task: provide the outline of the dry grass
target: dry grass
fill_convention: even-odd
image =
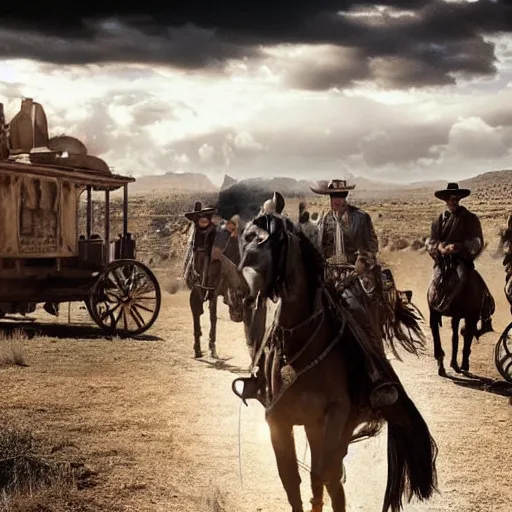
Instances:
[[[19,329],[15,329],[11,335],[7,335],[0,331],[0,366],[18,366],[25,367],[27,366],[23,343],[28,338],[25,332]]]
[[[226,512],[226,498],[218,487],[216,487],[210,496],[206,497],[206,506],[205,510],[209,512]]]
[[[53,496],[65,494],[74,482],[73,471],[70,464],[54,461],[40,454],[40,449],[30,431],[22,427],[17,427],[4,423],[0,423],[0,511],[13,511],[45,510],[41,504],[48,500],[48,493]]]

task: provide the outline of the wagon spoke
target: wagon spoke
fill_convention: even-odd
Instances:
[[[158,282],[150,269],[143,264],[132,260],[115,260],[109,264],[99,278],[91,295],[88,303],[92,319],[101,327],[111,333],[116,333],[123,336],[140,334],[148,329],[155,321],[159,313],[161,302],[161,294]]]
[[[115,307],[111,309],[106,309],[100,316],[99,314],[100,319],[104,320],[109,316],[110,316],[120,307],[121,303],[119,301]]]
[[[136,309],[141,309],[148,312],[152,313],[154,310],[155,309],[151,309],[141,304],[135,303],[131,306],[134,307],[138,308]]]
[[[113,269],[112,273],[114,276],[118,289],[120,289],[125,295],[127,290],[125,283],[122,282],[117,272],[117,269]]]
[[[120,319],[123,314],[124,310],[122,307],[119,313],[119,314],[115,320],[114,317],[113,313],[110,315],[112,319],[113,323],[113,327],[117,327],[117,323],[118,324]]]
[[[127,332],[128,328],[128,320],[125,308],[123,308],[123,320],[124,328]]]
[[[132,317],[135,321],[138,327],[141,328],[143,327],[145,323],[144,320],[140,314],[136,309],[133,305],[130,311]]]
[[[153,283],[146,281],[144,285],[133,291],[135,297],[154,291],[154,288]]]

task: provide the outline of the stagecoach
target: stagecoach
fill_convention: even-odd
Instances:
[[[26,314],[35,311],[37,304],[44,303],[46,311],[56,313],[60,302],[83,302],[92,320],[107,333],[122,336],[140,335],[153,325],[160,311],[161,295],[159,283],[150,269],[135,258],[135,242],[128,230],[128,186],[135,178],[114,174],[102,159],[85,154],[80,148],[77,153],[48,149],[52,145],[46,136],[44,151],[34,151],[37,135],[37,122],[41,127],[41,112],[32,110],[29,117],[32,124],[31,141],[26,148],[15,150],[25,142],[16,138],[13,151],[13,129],[27,137],[27,130],[11,122],[11,134],[2,119],[2,158],[0,162],[0,318],[16,313]],[[111,192],[123,190],[123,228],[116,240],[111,241]],[[104,197],[103,234],[93,232],[93,192],[99,193]],[[85,227],[79,221],[80,202],[85,200]],[[10,139],[11,147],[5,148]]]

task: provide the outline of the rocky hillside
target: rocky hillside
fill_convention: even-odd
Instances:
[[[137,258],[167,275],[179,275],[190,225],[183,213],[192,209],[196,200],[202,201],[204,205],[217,205],[223,209],[222,216],[227,218],[246,209],[247,215],[254,214],[265,199],[270,197],[279,182],[266,179],[267,187],[257,187],[254,179],[233,184],[224,191],[163,194],[131,194],[129,202],[129,230],[135,235],[137,242]],[[431,221],[443,210],[443,203],[433,196],[434,190],[446,186],[444,182],[419,188],[372,191],[357,190],[351,195],[353,203],[359,205],[371,214],[383,250],[423,250],[424,241],[430,230]],[[505,226],[512,207],[510,200],[512,189],[512,171],[484,174],[468,180],[460,181],[460,186],[469,187],[474,192],[463,202],[481,218],[485,236],[491,252],[496,252],[500,229]],[[120,197],[113,197],[111,211],[111,236],[113,241],[122,228],[122,203]],[[104,216],[103,201],[94,197],[94,231],[103,236]],[[307,197],[310,212],[320,212],[328,209],[328,198],[315,195]],[[287,204],[285,210],[295,221],[297,217],[299,201],[305,197],[301,194],[286,195]],[[81,233],[85,232],[85,202],[81,206]],[[297,182],[290,184],[295,187]]]

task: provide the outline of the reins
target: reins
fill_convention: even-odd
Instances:
[[[341,339],[344,333],[346,321],[344,320],[339,332],[331,342],[322,353],[318,356],[309,364],[304,368],[295,374],[288,384],[282,387],[278,394],[274,397],[270,403],[266,408],[266,415],[268,415],[276,404],[282,397],[285,392],[303,375],[319,364],[323,360],[324,360],[334,347]]]

